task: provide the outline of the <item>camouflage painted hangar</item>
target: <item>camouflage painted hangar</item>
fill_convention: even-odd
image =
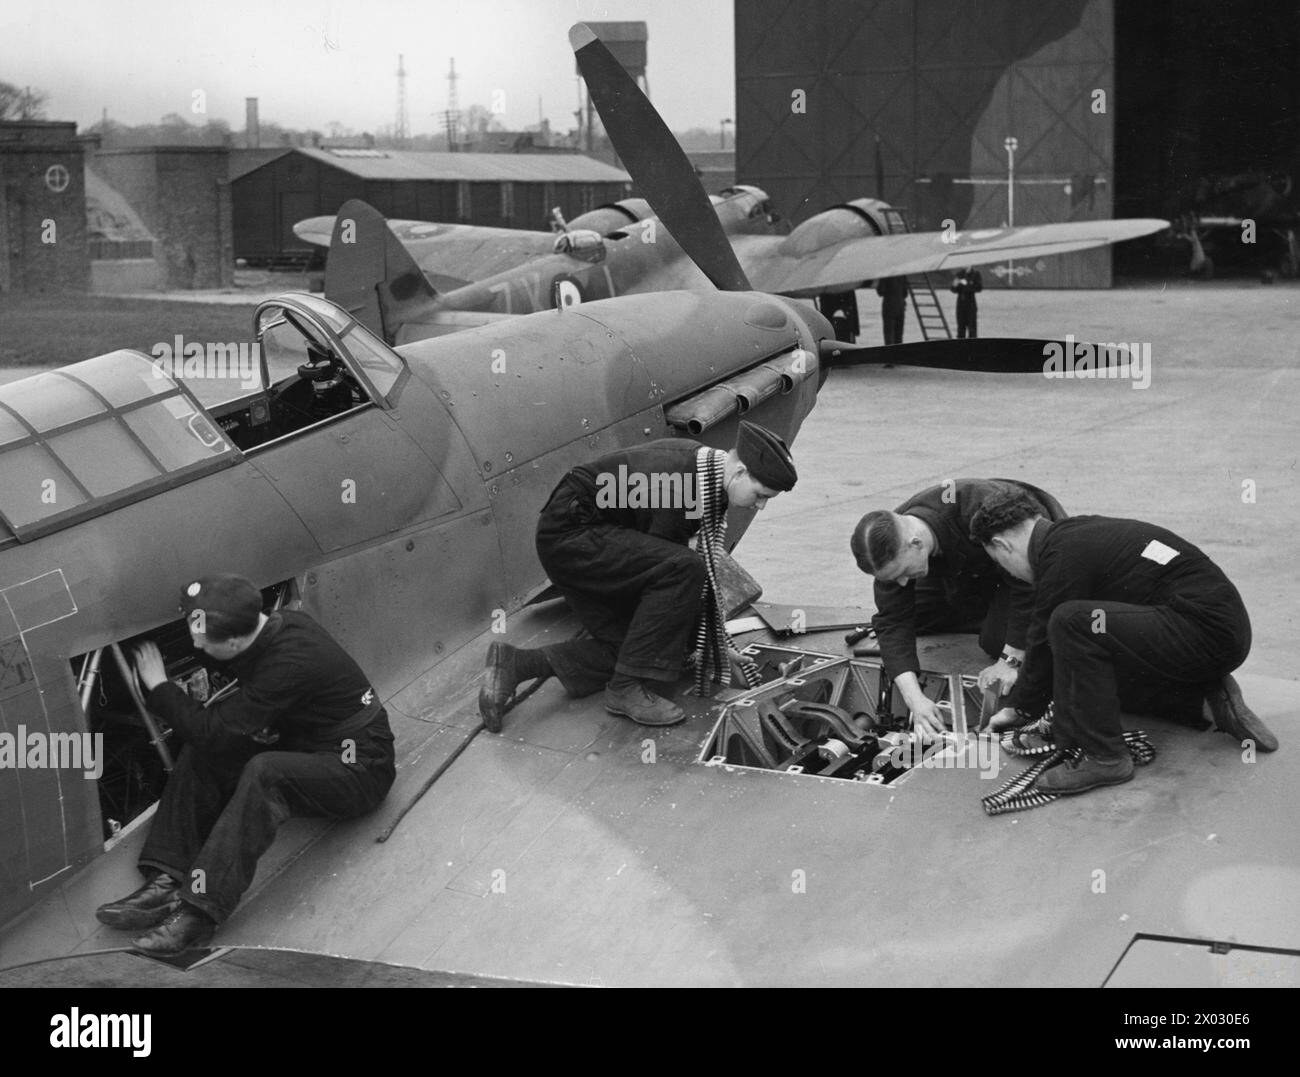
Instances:
[[[905,209],[914,228],[979,228],[1130,216],[1174,218],[1181,194],[1208,176],[1293,167],[1300,144],[1300,6],[1255,0],[1226,4],[1218,0],[914,0],[751,0],[736,4],[737,177],[765,189],[796,222],[831,205],[870,194]],[[1013,267],[1014,283],[1039,287],[1107,287],[1112,281],[1111,249],[1098,249]],[[1149,240],[1114,251],[1127,268],[1177,274],[1186,264],[1185,251],[1162,249]],[[1007,283],[1006,266],[984,273],[986,287]]]

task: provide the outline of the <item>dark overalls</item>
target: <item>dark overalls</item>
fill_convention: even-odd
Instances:
[[[558,484],[540,514],[535,544],[542,567],[592,637],[543,648],[552,669],[569,695],[583,696],[603,688],[615,672],[632,678],[669,682],[679,680],[699,613],[705,574],[703,559],[686,545],[701,523],[688,504],[629,507],[609,504],[598,492],[611,489],[619,476],[646,475],[658,490],[695,491],[696,453],[700,444],[686,439],[663,439],[612,453],[571,470]]]
[[[160,869],[182,882],[180,897],[220,923],[231,915],[253,878],[259,858],[269,848],[280,825],[291,816],[355,817],[371,811],[382,801],[395,777],[393,738],[385,712],[357,664],[320,625],[300,611],[273,613],[250,648],[227,664],[240,683],[237,692],[205,709],[171,681],[153,688],[147,706],[173,726],[184,745],[165,786],[139,864]]]
[[[1078,747],[1097,760],[1116,760],[1126,753],[1120,712],[1158,715],[1187,724],[1198,724],[1205,693],[1246,659],[1252,638],[1248,615],[1237,589],[1204,553],[1169,530],[1139,521],[1083,515],[1055,523],[1036,523],[1029,546],[1029,560],[1035,576],[1035,602],[1024,666],[1009,702],[1036,717],[1054,699],[1053,730],[1061,747]]]
[[[897,514],[919,517],[934,533],[937,545],[929,560],[928,575],[905,586],[877,580],[874,585],[875,614],[872,620],[881,650],[882,665],[891,681],[904,672],[919,673],[916,636],[941,632],[978,632],[981,650],[995,657],[1005,645],[1023,648],[1033,606],[1033,587],[1006,575],[970,536],[970,521],[988,496],[1011,485],[1029,494],[1052,520],[1066,516],[1055,497],[1029,484],[1008,480],[959,479],[922,491],[894,510]]]
[[[982,278],[978,270],[971,270],[961,272],[950,288],[957,294],[956,310],[957,332],[957,339],[977,338],[977,302],[974,295],[982,290]]]
[[[902,277],[882,278],[876,285],[876,292],[882,299],[881,307],[884,339],[886,345],[902,343],[905,322],[908,287],[906,279]]]

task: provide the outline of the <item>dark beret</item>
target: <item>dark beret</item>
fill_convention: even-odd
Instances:
[[[215,574],[202,577],[185,585],[181,593],[181,608],[189,621],[195,610],[203,612],[202,633],[217,639],[226,639],[247,634],[256,627],[262,610],[262,597],[260,591],[248,580],[240,576],[229,574]]]
[[[768,488],[779,491],[787,491],[793,488],[798,478],[790,451],[784,440],[778,435],[763,427],[748,421],[741,421],[735,449],[739,458],[756,480]]]

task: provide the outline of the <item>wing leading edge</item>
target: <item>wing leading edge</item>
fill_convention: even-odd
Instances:
[[[1168,227],[1168,221],[1156,219],[1126,219],[1077,222],[955,232],[929,232],[855,238],[836,242],[811,253],[796,255],[785,250],[785,238],[743,235],[734,240],[743,267],[757,290],[802,297],[859,287],[866,281],[924,272],[951,270],[1001,261],[1055,255],[1107,245],[1154,233]]]

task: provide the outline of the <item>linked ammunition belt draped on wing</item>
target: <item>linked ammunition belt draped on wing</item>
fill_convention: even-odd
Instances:
[[[695,645],[695,691],[702,697],[706,695],[706,686],[715,676],[724,687],[731,684],[731,669],[729,657],[732,641],[726,629],[726,612],[723,608],[718,578],[717,560],[720,553],[725,552],[726,514],[722,501],[723,475],[726,453],[702,446],[696,454],[696,485],[701,522],[697,538],[697,549],[704,562],[706,574]],[[741,666],[747,687],[756,687],[761,681],[760,671],[752,660],[742,659]]]
[[[1056,747],[1051,731],[1052,708],[1050,703],[1043,717],[1022,727],[1003,734],[1000,740],[1001,749],[1011,755],[1022,757],[1040,757],[1051,753]]]
[[[986,814],[992,816],[1041,806],[1059,798],[1059,794],[1039,792],[1034,787],[1039,777],[1048,770],[1068,760],[1077,761],[1082,754],[1080,750],[1059,748],[1051,741],[1044,750],[1048,753],[990,794],[982,798],[981,803]],[[1124,740],[1135,765],[1144,766],[1154,759],[1156,752],[1146,733],[1141,730],[1124,732]],[[1007,737],[1002,741],[1005,748]]]

